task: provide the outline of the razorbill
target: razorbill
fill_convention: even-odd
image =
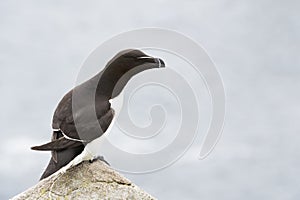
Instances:
[[[98,148],[103,134],[108,134],[119,111],[120,111],[123,98],[121,93],[128,81],[135,75],[143,71],[148,69],[165,67],[163,60],[149,56],[139,50],[133,49],[128,49],[120,52],[113,57],[106,65],[103,70],[90,79],[74,88],[65,95],[59,103],[54,113],[52,124],[53,132],[51,142],[38,146],[31,147],[32,150],[51,151],[51,158],[49,163],[40,180],[45,178],[58,171],[64,172],[69,168],[78,164],[85,160],[94,160],[99,156],[93,149]],[[74,106],[74,95],[78,95]],[[91,104],[91,97],[93,97],[93,101]]]

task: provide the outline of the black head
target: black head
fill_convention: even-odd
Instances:
[[[122,51],[117,54],[110,60],[106,66],[106,70],[113,70],[114,72],[115,73],[124,74],[133,69],[139,71],[136,73],[143,71],[147,69],[163,67],[165,66],[164,62],[160,59],[159,58],[155,58],[146,54],[139,50],[133,49],[128,49]]]
[[[128,49],[122,51],[117,54],[109,61],[101,74],[100,80],[98,86],[99,92],[104,94],[110,98],[117,96],[122,90],[130,79],[135,75],[139,73],[148,69],[161,68],[165,67],[165,63],[160,58],[156,58],[148,55],[139,50],[133,49]]]

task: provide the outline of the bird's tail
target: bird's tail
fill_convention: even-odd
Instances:
[[[47,151],[57,151],[64,150],[64,149],[77,147],[82,145],[82,143],[77,141],[69,140],[63,137],[62,137],[58,139],[47,143],[42,145],[36,146],[31,147],[32,150]]]
[[[52,155],[48,165],[44,172],[43,173],[40,179],[41,180],[51,175],[67,164],[83,151],[84,147],[84,145],[82,145],[80,146],[60,151],[52,151]],[[53,156],[54,155],[56,156]]]

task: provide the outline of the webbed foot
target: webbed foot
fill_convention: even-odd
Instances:
[[[94,158],[88,161],[91,163],[92,163],[97,160],[100,160],[110,166],[110,164],[105,160],[103,156],[96,156],[98,157],[94,157]]]

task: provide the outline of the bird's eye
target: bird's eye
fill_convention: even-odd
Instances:
[[[134,59],[136,58],[130,55],[125,55],[124,58],[130,59]]]

